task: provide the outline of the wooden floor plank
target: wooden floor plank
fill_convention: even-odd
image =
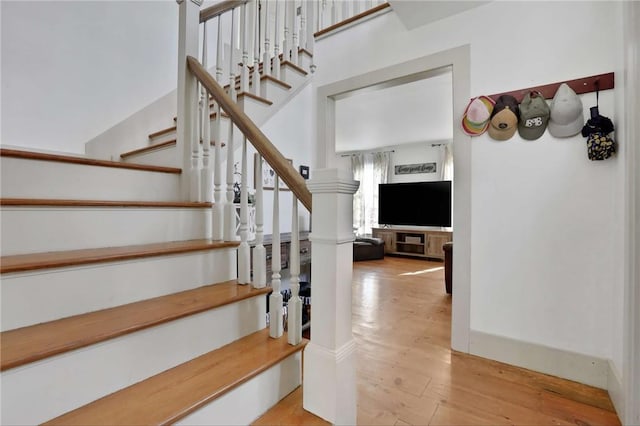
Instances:
[[[62,353],[73,350],[170,321],[269,292],[271,288],[255,289],[248,285],[239,285],[235,280],[222,283],[198,288],[103,310],[75,316],[0,333],[0,370],[2,371]]]
[[[224,394],[303,348],[307,344],[306,340],[296,346],[288,345],[286,333],[282,338],[274,339],[270,338],[268,329],[264,329],[237,341],[138,383],[45,423],[47,425],[132,425],[171,424]]]
[[[528,424],[619,425],[619,420],[606,391],[555,377],[450,350],[451,298],[444,292],[444,270],[441,262],[401,258],[387,257],[381,260],[354,263],[353,286],[353,332],[357,348],[358,424],[466,425]],[[422,393],[416,394],[422,383],[427,383]]]
[[[3,256],[0,260],[0,274],[42,269],[64,267],[96,263],[127,260],[162,255],[168,255],[238,246],[239,242],[225,242],[202,239],[198,240],[179,241],[114,247],[76,250]]]

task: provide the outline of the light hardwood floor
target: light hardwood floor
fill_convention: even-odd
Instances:
[[[450,351],[451,298],[445,292],[443,263],[414,259],[387,257],[383,260],[354,263],[353,298],[353,331],[358,347],[357,377],[358,395],[358,425],[554,425],[558,424],[587,425],[620,425],[607,393],[602,390],[477,357]],[[302,390],[298,389],[257,421],[256,425],[328,424],[302,409]]]

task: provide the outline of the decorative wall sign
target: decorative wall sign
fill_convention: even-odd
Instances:
[[[435,161],[430,163],[411,164],[405,165],[395,165],[395,175],[409,174],[432,173],[436,173],[436,165]]]
[[[305,180],[309,179],[309,166],[300,165],[299,167],[299,171],[301,175]]]
[[[273,190],[275,182],[275,172],[267,162],[256,153],[254,156],[254,187],[257,187],[258,167],[258,162],[260,158],[262,161],[262,184],[264,190]],[[290,191],[284,182],[280,178],[279,182],[279,186],[280,190]],[[293,165],[293,161],[290,159],[286,160]]]

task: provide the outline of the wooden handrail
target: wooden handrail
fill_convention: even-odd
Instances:
[[[233,9],[246,3],[249,0],[226,0],[214,5],[200,11],[200,23],[205,22],[228,11]]]
[[[189,69],[229,116],[233,122],[248,139],[259,153],[301,202],[310,213],[312,209],[311,194],[306,186],[305,181],[302,177],[285,158],[280,152],[252,121],[224,91],[224,90],[199,62],[195,57],[187,56]]]
[[[373,15],[386,9],[392,6],[387,2],[385,2],[372,8],[348,18],[328,27],[318,31],[314,33],[314,37],[319,37],[323,35],[331,32],[339,28],[344,27],[368,16]]]

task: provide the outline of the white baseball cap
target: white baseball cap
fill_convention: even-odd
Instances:
[[[584,125],[583,108],[581,100],[575,92],[564,82],[558,89],[550,105],[550,119],[548,125],[549,132],[552,136],[560,138],[573,136],[579,133]]]

